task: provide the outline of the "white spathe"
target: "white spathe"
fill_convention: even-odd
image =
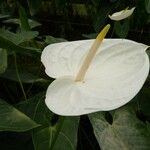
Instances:
[[[135,7],[134,7],[130,9],[127,9],[114,13],[111,15],[109,15],[109,17],[112,21],[113,20],[117,21],[122,20],[130,16],[131,14],[132,16],[133,11],[134,13]]]
[[[45,101],[48,108],[55,113],[60,115],[69,116],[73,116],[86,114],[98,111],[103,111],[112,110],[124,105],[132,99],[139,91],[142,87],[148,75],[149,69],[149,61],[148,56],[145,51],[149,47],[146,45],[129,40],[121,39],[104,39],[96,55],[88,69],[83,82],[76,82],[74,81],[77,74],[83,61],[89,50],[94,40],[87,40],[68,42],[59,43],[50,45],[45,48],[42,53],[41,60],[45,67],[47,75],[53,78],[56,78],[48,88]]]

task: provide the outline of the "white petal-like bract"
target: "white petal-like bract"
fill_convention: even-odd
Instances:
[[[66,42],[54,44],[49,45],[44,49],[42,54],[41,59],[46,69],[46,73],[51,77],[56,78],[48,88],[45,101],[48,108],[55,113],[60,115],[69,116],[73,116],[86,114],[98,111],[103,111],[112,110],[122,106],[131,100],[139,91],[142,87],[148,75],[149,69],[149,61],[148,56],[145,51],[149,46],[129,40],[121,39],[104,39],[98,51],[87,72],[83,82],[75,82],[75,78],[86,55],[94,40],[87,40],[70,42]]]
[[[133,11],[134,13],[135,7],[134,7],[130,9],[127,9],[114,13],[111,15],[109,15],[109,17],[112,21],[113,20],[117,21],[122,20],[129,17],[131,14],[132,16]]]

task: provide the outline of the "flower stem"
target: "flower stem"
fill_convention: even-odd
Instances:
[[[83,81],[86,73],[94,57],[95,56],[98,49],[106,35],[110,28],[110,27],[109,23],[108,25],[106,25],[98,35],[90,49],[85,59],[82,64],[80,69],[77,75],[75,80],[76,82],[81,81]]]

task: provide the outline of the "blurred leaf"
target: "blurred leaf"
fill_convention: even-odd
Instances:
[[[5,72],[5,71],[7,67],[7,51],[4,49],[0,49],[0,74]]]
[[[37,26],[41,26],[42,25],[38,22],[30,19],[28,19],[28,23],[29,23],[31,29],[37,27]],[[11,23],[9,24],[13,23],[11,24],[16,24],[20,25],[21,23],[19,19],[13,18],[15,19],[9,19],[2,22],[7,23]]]
[[[30,11],[30,14],[33,16],[38,10],[41,6],[42,4],[42,0],[28,0],[29,7]]]
[[[16,109],[12,106],[8,104],[4,101],[0,99],[0,131],[12,131],[21,132],[25,131],[30,130],[39,126],[40,125],[36,123],[24,114]]]
[[[130,28],[129,24],[130,26],[129,21],[128,19],[122,21],[124,22],[122,23],[118,21],[114,23],[114,28],[116,35],[117,35],[121,38],[126,38],[128,34]]]
[[[105,118],[103,112],[96,113],[89,115],[90,120],[93,126],[95,135],[98,141],[100,146],[103,149],[110,150],[149,150],[150,148],[150,134],[148,130],[146,125],[137,118],[133,108],[128,106],[125,106],[116,110],[113,116],[113,123],[111,124],[108,123]]]
[[[31,28],[31,29],[37,27],[37,26],[41,26],[42,25],[38,22],[34,20],[28,19],[29,24]]]
[[[8,15],[0,14],[0,19],[11,17]]]
[[[58,121],[54,126],[53,123],[53,113],[51,113],[45,104],[44,100],[45,98],[45,93],[39,93],[39,94],[35,96],[27,101],[19,103],[17,106],[18,109],[29,115],[32,119],[41,124],[43,124],[43,126],[33,131],[33,141],[35,149],[36,150],[49,150],[52,144],[54,146],[53,149],[54,150],[60,150],[58,149],[65,150],[76,150],[77,140],[77,135],[79,118],[77,117],[64,117],[66,118],[61,117],[60,122]]]
[[[28,72],[23,71],[19,71],[19,76],[22,83],[26,83],[41,82],[46,82],[48,81],[44,79],[34,75]],[[8,69],[4,72],[6,73],[1,74],[0,77],[3,78],[8,79],[13,81],[17,81],[18,83],[18,79],[15,68],[14,70],[12,69]]]
[[[20,26],[22,31],[30,31],[30,24],[29,26],[27,15],[25,9],[20,5],[19,4],[19,9],[20,23],[21,23]]]
[[[1,29],[0,30],[0,36],[3,37],[8,40],[12,42],[17,45],[21,44],[22,43],[30,40],[33,39],[38,36],[38,32],[36,31],[23,31],[19,33],[16,33],[16,34],[7,30]]]
[[[74,15],[83,16],[87,16],[88,15],[87,12],[86,8],[84,4],[72,4],[73,12]]]
[[[147,13],[150,13],[150,0],[145,0],[145,6]]]
[[[63,42],[68,41],[62,38],[57,38],[50,36],[46,36],[46,38],[45,42],[48,44],[56,43]]]
[[[89,34],[82,34],[82,36],[87,38],[90,39],[95,39],[96,38],[98,34],[96,33],[91,33]]]

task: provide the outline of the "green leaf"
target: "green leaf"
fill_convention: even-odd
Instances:
[[[58,149],[65,150],[76,150],[77,142],[78,123],[79,119],[76,117],[65,117],[63,121],[58,122],[58,124],[54,126],[50,126],[37,131],[34,131],[33,134],[33,139],[35,150],[49,150],[50,148],[54,150],[60,150]],[[57,126],[60,126],[60,128],[57,128]],[[59,132],[56,131],[59,129]]]
[[[2,37],[14,43],[15,44],[17,43],[15,43],[17,40],[17,38],[15,33],[8,31],[9,30],[0,29],[0,37]]]
[[[130,28],[129,24],[130,26],[129,21],[128,19],[122,21],[124,22],[122,23],[118,21],[114,23],[114,28],[116,35],[117,35],[121,38],[126,38],[128,34]]]
[[[59,117],[63,119],[60,119],[54,126],[53,123],[53,113],[49,111],[49,110],[46,106],[44,101],[45,97],[45,93],[41,93],[32,98],[27,101],[21,103],[17,105],[17,108],[22,111],[29,116],[38,123],[42,124],[43,126],[33,131],[33,141],[35,149],[36,150],[49,150],[52,145],[53,149],[54,150],[59,150],[57,149],[66,150],[76,150],[77,142],[77,137],[79,118],[77,117]]]
[[[5,72],[5,71],[7,67],[7,51],[4,49],[0,49],[0,74]]]
[[[33,39],[38,36],[38,32],[36,31],[23,31],[25,32],[17,33],[16,36],[18,40],[19,41],[15,41],[17,45],[27,41],[31,41],[29,40]]]
[[[40,125],[36,123],[24,114],[12,106],[8,104],[4,101],[0,99],[0,131],[10,131],[23,132],[29,130],[30,130],[39,126]]]
[[[0,46],[1,48],[9,50],[9,52],[13,52],[14,51],[18,53],[23,54],[32,55],[33,57],[33,54],[36,54],[36,56],[41,54],[41,50],[39,49],[34,48],[32,47],[33,48],[27,47],[19,46],[12,41],[12,39],[14,36],[15,37],[13,33],[9,34],[7,33],[9,32],[5,32],[5,34],[1,34],[3,33],[1,29],[0,33],[1,31],[0,38]],[[16,39],[14,38],[15,39],[16,42]],[[9,36],[11,37],[8,37]]]
[[[56,43],[63,42],[68,41],[62,38],[57,38],[50,36],[46,36],[46,38],[45,42],[48,44]]]
[[[150,13],[150,0],[145,0],[145,6],[147,13]]]
[[[30,19],[28,19],[28,23],[29,23],[31,29],[37,27],[37,26],[41,26],[42,25],[38,22]],[[16,24],[20,25],[21,23],[19,19],[13,18],[14,19],[9,19],[2,22],[5,23]]]
[[[148,130],[146,125],[137,118],[133,108],[131,107],[125,106],[116,110],[115,111],[113,117],[113,123],[111,124],[108,123],[105,118],[103,112],[101,112],[89,115],[90,120],[93,126],[95,135],[97,139],[102,150],[149,150],[150,148],[150,134]]]
[[[48,81],[44,79],[34,75],[28,72],[22,71],[20,72],[19,70],[19,76],[22,83],[26,83],[41,82],[46,82]],[[12,69],[8,69],[1,75],[0,76],[1,78],[8,79],[13,81],[17,81],[18,83],[18,79],[15,68],[14,70]]]
[[[21,27],[20,25],[22,31],[30,31],[31,29],[30,28],[30,24],[29,26],[27,15],[25,10],[20,4],[19,6],[19,11],[20,21],[21,25],[20,23]]]
[[[7,30],[1,29],[0,30],[0,36],[12,42],[16,45],[18,45],[22,43],[30,40],[33,39],[38,36],[38,32],[36,31],[23,31],[19,33],[16,33],[16,34]]]
[[[49,124],[52,114],[46,106],[44,102],[45,94],[45,92],[42,92],[32,97],[26,101],[21,102],[15,106],[19,109],[19,110],[23,112],[31,118],[32,119],[37,121],[35,122],[39,122],[37,123],[42,124],[43,122],[47,124]]]

